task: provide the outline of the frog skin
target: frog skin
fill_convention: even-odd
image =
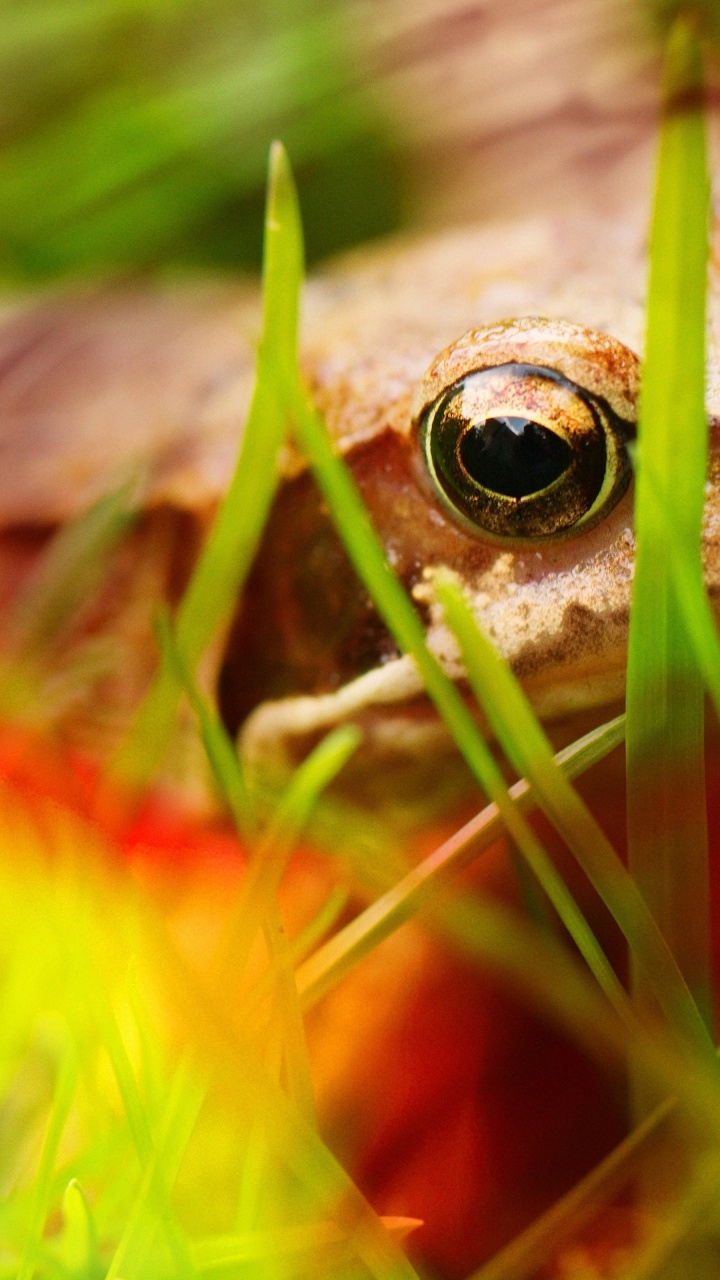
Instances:
[[[644,210],[609,220],[567,217],[478,226],[431,238],[392,243],[350,255],[308,284],[304,302],[301,364],[313,396],[361,490],[391,560],[426,621],[429,645],[455,679],[463,679],[455,647],[432,600],[432,575],[442,566],[455,572],[485,629],[520,676],[539,714],[549,718],[608,703],[622,695],[633,556],[630,487],[600,522],[556,537],[489,538],[457,518],[431,485],[416,432],[420,410],[451,383],[481,364],[550,365],[632,418],[642,337],[645,278]],[[144,465],[144,517],[98,603],[89,628],[125,630],[141,656],[127,657],[122,688],[106,695],[132,703],[153,665],[148,606],[139,604],[140,593],[177,595],[200,536],[230,478],[252,382],[252,357],[258,322],[257,296],[248,286],[194,283],[158,291],[130,284],[8,306],[0,333],[1,381],[0,553],[10,567],[18,563],[18,546],[31,567],[41,534],[74,516],[138,464]],[[398,653],[348,566],[302,459],[287,445],[280,458],[283,479],[247,591],[220,664],[220,702],[226,720],[250,758],[297,758],[322,731],[348,718],[360,720],[371,752],[424,752],[442,739],[412,662]],[[720,589],[719,467],[720,358],[711,341],[707,396],[712,441],[704,547],[706,578],[712,596]],[[717,320],[717,291],[712,288],[712,321]],[[161,565],[148,587],[152,557]]]

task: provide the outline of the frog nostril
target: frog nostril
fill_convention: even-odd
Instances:
[[[459,460],[471,480],[493,492],[515,498],[522,498],[543,490],[566,472],[573,460],[573,451],[567,442],[548,428],[526,417],[510,415],[488,417],[482,424],[472,426],[460,436],[458,447]]]

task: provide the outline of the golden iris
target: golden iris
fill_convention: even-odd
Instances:
[[[601,396],[583,389],[553,369],[516,363],[509,363],[469,373],[440,394],[423,413],[419,428],[429,472],[445,504],[476,531],[500,538],[531,539],[559,536],[595,525],[618,502],[631,480],[631,465],[626,443],[634,436],[634,425],[621,419]]]

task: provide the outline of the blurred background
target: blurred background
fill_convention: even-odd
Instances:
[[[658,84],[658,31],[673,5],[645,0],[0,0],[0,277],[9,284],[87,273],[198,267],[226,270],[258,267],[267,147],[275,135],[285,141],[299,180],[310,262],[401,227],[438,226],[479,217],[506,217],[578,202],[605,206],[645,197],[648,187]],[[707,23],[716,21],[717,0],[703,0]]]

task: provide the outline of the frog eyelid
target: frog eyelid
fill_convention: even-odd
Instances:
[[[438,395],[470,372],[511,363],[546,368],[573,382],[587,392],[603,398],[620,420],[634,421],[639,387],[640,367],[637,355],[618,340],[609,335],[572,322],[529,316],[504,321],[467,331],[437,355],[428,368],[418,388],[412,409],[413,419],[417,420]]]
[[[514,369],[518,374],[539,375],[560,385],[570,386],[580,392],[610,418],[617,429],[627,442],[634,441],[637,435],[637,421],[624,418],[617,412],[606,398],[599,393],[572,383],[560,370],[546,366],[512,361],[507,361],[502,364],[482,367],[493,369]],[[451,395],[453,386],[447,388],[445,395]]]

